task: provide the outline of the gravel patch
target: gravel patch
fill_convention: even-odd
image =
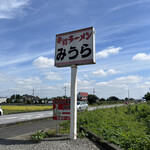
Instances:
[[[0,139],[0,150],[99,150],[99,149],[93,142],[86,138],[79,139],[79,138],[75,140],[70,140],[68,135],[63,135],[65,136],[58,136],[45,139],[39,143],[36,143],[32,141],[23,139]]]

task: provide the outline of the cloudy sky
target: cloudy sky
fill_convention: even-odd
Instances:
[[[67,92],[67,96],[70,96],[70,89],[71,71],[70,67],[60,68],[54,67],[55,41],[56,34],[63,33],[79,29],[90,27],[94,27],[96,32],[96,65],[86,65],[78,67],[78,92],[87,92],[91,95],[94,88],[96,96],[107,98],[110,96],[116,96],[120,98],[128,97],[128,89],[129,91],[130,97],[137,98],[143,97],[144,94],[149,91],[150,85],[150,0],[68,0],[59,1],[47,0],[0,0],[0,81],[0,96],[9,96],[15,93],[22,94],[32,94],[32,90],[35,89],[35,95],[42,97],[46,97],[61,96],[65,94],[64,88],[66,85]]]

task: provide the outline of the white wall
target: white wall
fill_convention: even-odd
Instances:
[[[5,102],[6,102],[7,97],[0,97],[0,103]]]

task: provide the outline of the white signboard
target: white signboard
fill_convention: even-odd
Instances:
[[[63,67],[75,65],[96,64],[95,63],[95,31],[93,27],[89,27],[91,28],[87,28],[70,32],[65,33],[56,35],[56,39],[55,54],[55,66],[58,67]]]

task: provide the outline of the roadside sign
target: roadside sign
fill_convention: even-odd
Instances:
[[[66,119],[66,120],[70,119],[70,139],[75,140],[77,137],[77,67],[78,65],[95,64],[95,29],[92,27],[88,28],[87,28],[70,32],[59,34],[56,35],[55,50],[55,66],[58,67],[64,67],[71,66],[71,111],[69,110],[65,111],[65,113],[68,113],[67,119],[66,118],[62,118],[63,114],[63,108],[61,105],[55,104],[54,107],[54,115],[53,119],[62,119]]]
[[[53,100],[53,120],[70,120],[70,99],[56,99],[58,100]]]
[[[75,65],[96,64],[95,63],[95,29],[92,27],[88,28],[87,28],[70,32],[59,34],[56,35],[55,58],[55,66],[58,67],[65,67]]]

